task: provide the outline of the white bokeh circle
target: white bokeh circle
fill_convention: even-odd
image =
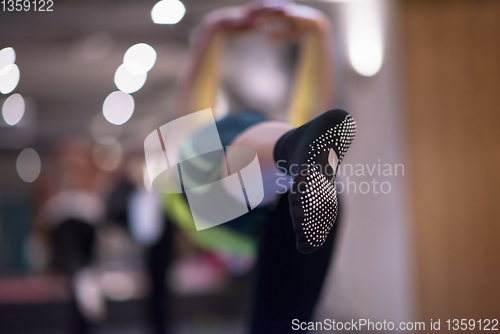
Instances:
[[[115,91],[108,95],[103,104],[103,114],[107,121],[113,124],[118,125],[123,124],[128,121],[133,114],[135,106],[134,98],[129,94],[125,93],[121,91]]]

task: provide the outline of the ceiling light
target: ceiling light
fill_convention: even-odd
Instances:
[[[179,22],[183,17],[185,15],[186,9],[184,5],[181,1],[177,0],[162,0],[157,3],[153,8],[151,14],[152,19],[154,23],[159,24],[175,24]]]
[[[130,95],[121,91],[115,91],[108,95],[103,104],[103,114],[107,121],[113,124],[118,125],[123,124],[128,121],[134,112],[135,104],[133,97]]]
[[[143,43],[139,43],[132,46],[127,50],[125,54],[123,59],[123,63],[129,72],[136,75],[148,72],[154,65],[156,61],[157,54],[154,48],[147,44]]]
[[[0,92],[3,94],[7,94],[13,91],[17,86],[19,82],[20,74],[19,69],[16,64],[10,64],[0,69]]]
[[[10,125],[14,125],[18,123],[22,118],[24,114],[25,110],[25,102],[23,98],[20,94],[13,94],[6,99],[3,104],[2,109],[2,115],[6,123]]]
[[[40,173],[41,169],[41,162],[40,158],[38,154],[34,149],[30,148],[25,148],[19,155],[16,162],[16,168],[19,175],[24,181],[30,183],[36,180]]]
[[[114,81],[117,88],[123,92],[128,93],[132,93],[137,91],[142,88],[147,78],[147,73],[145,72],[138,74],[134,74],[130,72],[124,64],[123,64],[118,67],[115,73]]]
[[[12,47],[8,47],[1,50],[0,51],[0,70],[2,70],[5,66],[10,65],[15,63],[16,55],[14,50]]]

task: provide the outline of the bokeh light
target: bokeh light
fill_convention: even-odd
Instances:
[[[7,47],[0,50],[0,71],[6,66],[10,65],[15,63],[16,55],[14,49],[11,47]]]
[[[154,65],[156,61],[157,54],[154,48],[147,44],[143,43],[139,43],[134,45],[127,50],[125,54],[123,59],[123,63],[127,70],[131,73],[136,75],[148,72]]]
[[[41,161],[39,156],[37,152],[32,148],[25,148],[19,155],[16,162],[16,168],[18,173],[22,180],[26,182],[30,183],[36,180],[40,174],[41,168]]]
[[[19,80],[20,76],[19,67],[15,64],[11,64],[4,67],[0,70],[0,93],[7,94],[13,91],[17,87]]]
[[[347,38],[349,59],[353,68],[361,75],[368,77],[374,76],[381,68],[383,60],[383,30],[381,10],[382,4],[380,0],[375,0],[371,1],[362,1],[349,3],[345,5],[345,12],[347,20]]]
[[[130,72],[124,64],[120,65],[116,71],[114,79],[116,87],[123,92],[128,93],[132,93],[137,91],[142,88],[147,78],[147,73],[145,72],[138,74],[134,74]]]
[[[25,110],[25,102],[23,98],[20,94],[13,94],[6,99],[3,104],[2,109],[2,115],[6,123],[10,125],[14,125],[18,123],[22,118],[24,114]]]
[[[179,22],[185,15],[186,9],[184,5],[181,1],[175,0],[162,0],[155,4],[152,10],[151,15],[153,22],[157,24],[175,24]]]
[[[100,284],[101,284],[101,288],[105,294],[110,300],[119,301],[124,301],[132,298],[137,292],[137,285],[133,278],[129,274],[121,272],[115,271],[105,272],[101,277]]]
[[[116,138],[112,136],[105,136],[98,139],[94,145],[92,149],[92,157],[95,165],[101,169],[107,171],[112,171],[116,169],[120,164],[122,160],[122,148],[120,144]]]
[[[134,112],[135,104],[133,97],[130,95],[121,91],[115,91],[108,95],[103,104],[103,114],[107,121],[113,124],[118,125],[123,124],[128,121]]]

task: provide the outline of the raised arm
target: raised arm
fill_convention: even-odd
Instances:
[[[300,48],[299,63],[297,67],[293,89],[292,100],[289,106],[289,122],[295,126],[299,126],[317,116],[318,112],[331,109],[334,95],[332,65],[332,58],[330,48],[330,21],[323,12],[307,6],[290,4],[289,6],[284,7],[282,11],[275,14],[275,19],[288,23],[288,28],[273,35],[274,39],[285,38],[299,38]]]
[[[301,45],[299,62],[295,78],[292,101],[289,108],[289,120],[293,125],[298,126],[311,119],[318,110],[325,110],[331,107],[331,103],[333,96],[333,86],[329,38],[330,25],[328,19],[321,11],[305,6],[288,3],[278,6],[255,5],[251,3],[245,6],[224,8],[212,12],[207,15],[199,27],[188,64],[187,70],[181,78],[176,92],[175,117],[179,117],[186,114],[208,108],[214,109],[220,78],[220,65],[226,38],[250,31],[257,30],[267,22],[280,21],[285,23],[284,28],[272,33],[270,37],[274,39],[293,38],[299,38]]]
[[[220,65],[226,38],[255,29],[258,24],[258,18],[254,13],[252,7],[246,6],[240,7],[232,7],[220,9],[209,13],[197,29],[197,35],[190,56],[187,69],[180,79],[176,95],[176,101],[175,105],[176,113],[176,117],[204,109],[209,108],[214,109],[217,91],[219,87],[220,72],[219,69]]]

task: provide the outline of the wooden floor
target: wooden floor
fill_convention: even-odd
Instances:
[[[418,265],[417,275],[420,316],[423,320],[457,318],[471,319],[500,318],[500,1],[466,0],[406,0],[401,2],[404,49],[404,66],[405,72],[408,134],[410,139],[410,167],[415,240]]]

